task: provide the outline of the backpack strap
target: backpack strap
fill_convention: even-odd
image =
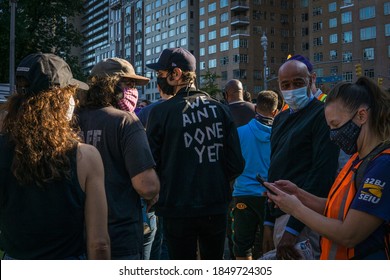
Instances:
[[[390,148],[390,143],[383,143],[385,144],[381,144],[375,148],[364,158],[362,162],[357,169],[355,173],[354,179],[355,183],[355,190],[361,184],[365,173],[365,171],[369,163],[377,156],[382,152],[387,149]]]

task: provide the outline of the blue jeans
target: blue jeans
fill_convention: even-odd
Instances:
[[[153,242],[154,241],[157,229],[157,218],[155,214],[155,212],[148,212],[146,216],[146,222],[150,228],[150,232],[146,234],[144,234],[143,253],[143,259],[145,260],[149,260],[150,258]]]
[[[157,229],[155,237],[152,246],[150,257],[151,260],[169,260],[168,248],[167,246],[166,237],[163,231],[163,218],[161,217],[157,217]]]

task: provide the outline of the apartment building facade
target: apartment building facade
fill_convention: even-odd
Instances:
[[[317,83],[324,91],[328,91],[334,84],[341,80],[352,81],[356,79],[357,71],[376,80],[386,88],[390,88],[390,0],[339,0],[335,1],[315,0],[198,0],[86,0],[85,4],[86,12],[82,19],[82,30],[86,38],[82,51],[82,66],[86,74],[101,59],[115,56],[125,58],[133,64],[137,74],[151,77],[151,82],[140,90],[141,98],[155,100],[159,98],[154,72],[144,66],[148,63],[155,62],[163,49],[173,47],[182,47],[191,51],[198,60],[198,76],[202,87],[202,76],[208,72],[216,74],[218,87],[222,90],[227,81],[234,78],[242,81],[246,90],[252,93],[254,98],[264,87],[277,89],[277,73],[280,66],[287,59],[288,55],[301,54],[310,59],[317,74]],[[262,45],[262,37],[266,39],[266,59],[264,59],[265,49]]]

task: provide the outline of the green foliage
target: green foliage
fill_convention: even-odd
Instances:
[[[214,72],[209,71],[211,70],[207,70],[205,74],[201,75],[202,79],[201,80],[200,90],[207,92],[209,95],[215,98],[218,98],[218,94],[222,91],[219,88],[217,83],[216,82],[217,78],[218,79],[222,77],[218,75]]]
[[[70,19],[80,14],[83,8],[83,0],[77,0],[58,1],[40,0],[18,0],[17,4],[15,26],[15,65],[17,66],[21,59],[27,55],[34,52],[50,52],[60,56],[66,60],[77,78],[83,79],[78,62],[77,57],[70,55],[71,48],[81,46],[83,39],[82,35],[75,27]],[[0,37],[0,55],[3,65],[0,69],[0,82],[8,82],[9,78],[9,51],[10,45],[9,41],[11,8],[8,0],[0,0],[0,24],[1,28]]]

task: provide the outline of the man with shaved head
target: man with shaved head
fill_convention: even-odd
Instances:
[[[228,81],[224,88],[224,95],[225,99],[228,103],[228,105],[233,116],[234,121],[237,126],[238,127],[246,124],[255,117],[255,106],[251,103],[244,100],[244,91],[242,83],[238,79],[233,79]]]
[[[271,161],[267,181],[272,182],[279,180],[289,180],[308,192],[321,197],[327,197],[337,171],[339,150],[337,146],[330,141],[329,130],[324,115],[324,106],[322,102],[315,98],[310,90],[312,83],[311,75],[307,67],[303,62],[296,60],[288,60],[280,68],[278,73],[279,87],[289,108],[277,115],[274,121],[271,137]],[[294,249],[294,245],[298,242],[309,239],[314,253],[314,258],[319,258],[319,235],[291,216],[284,213],[273,205],[268,205],[265,216],[263,246],[265,252],[269,249],[276,248],[276,259],[299,259],[303,257]]]

